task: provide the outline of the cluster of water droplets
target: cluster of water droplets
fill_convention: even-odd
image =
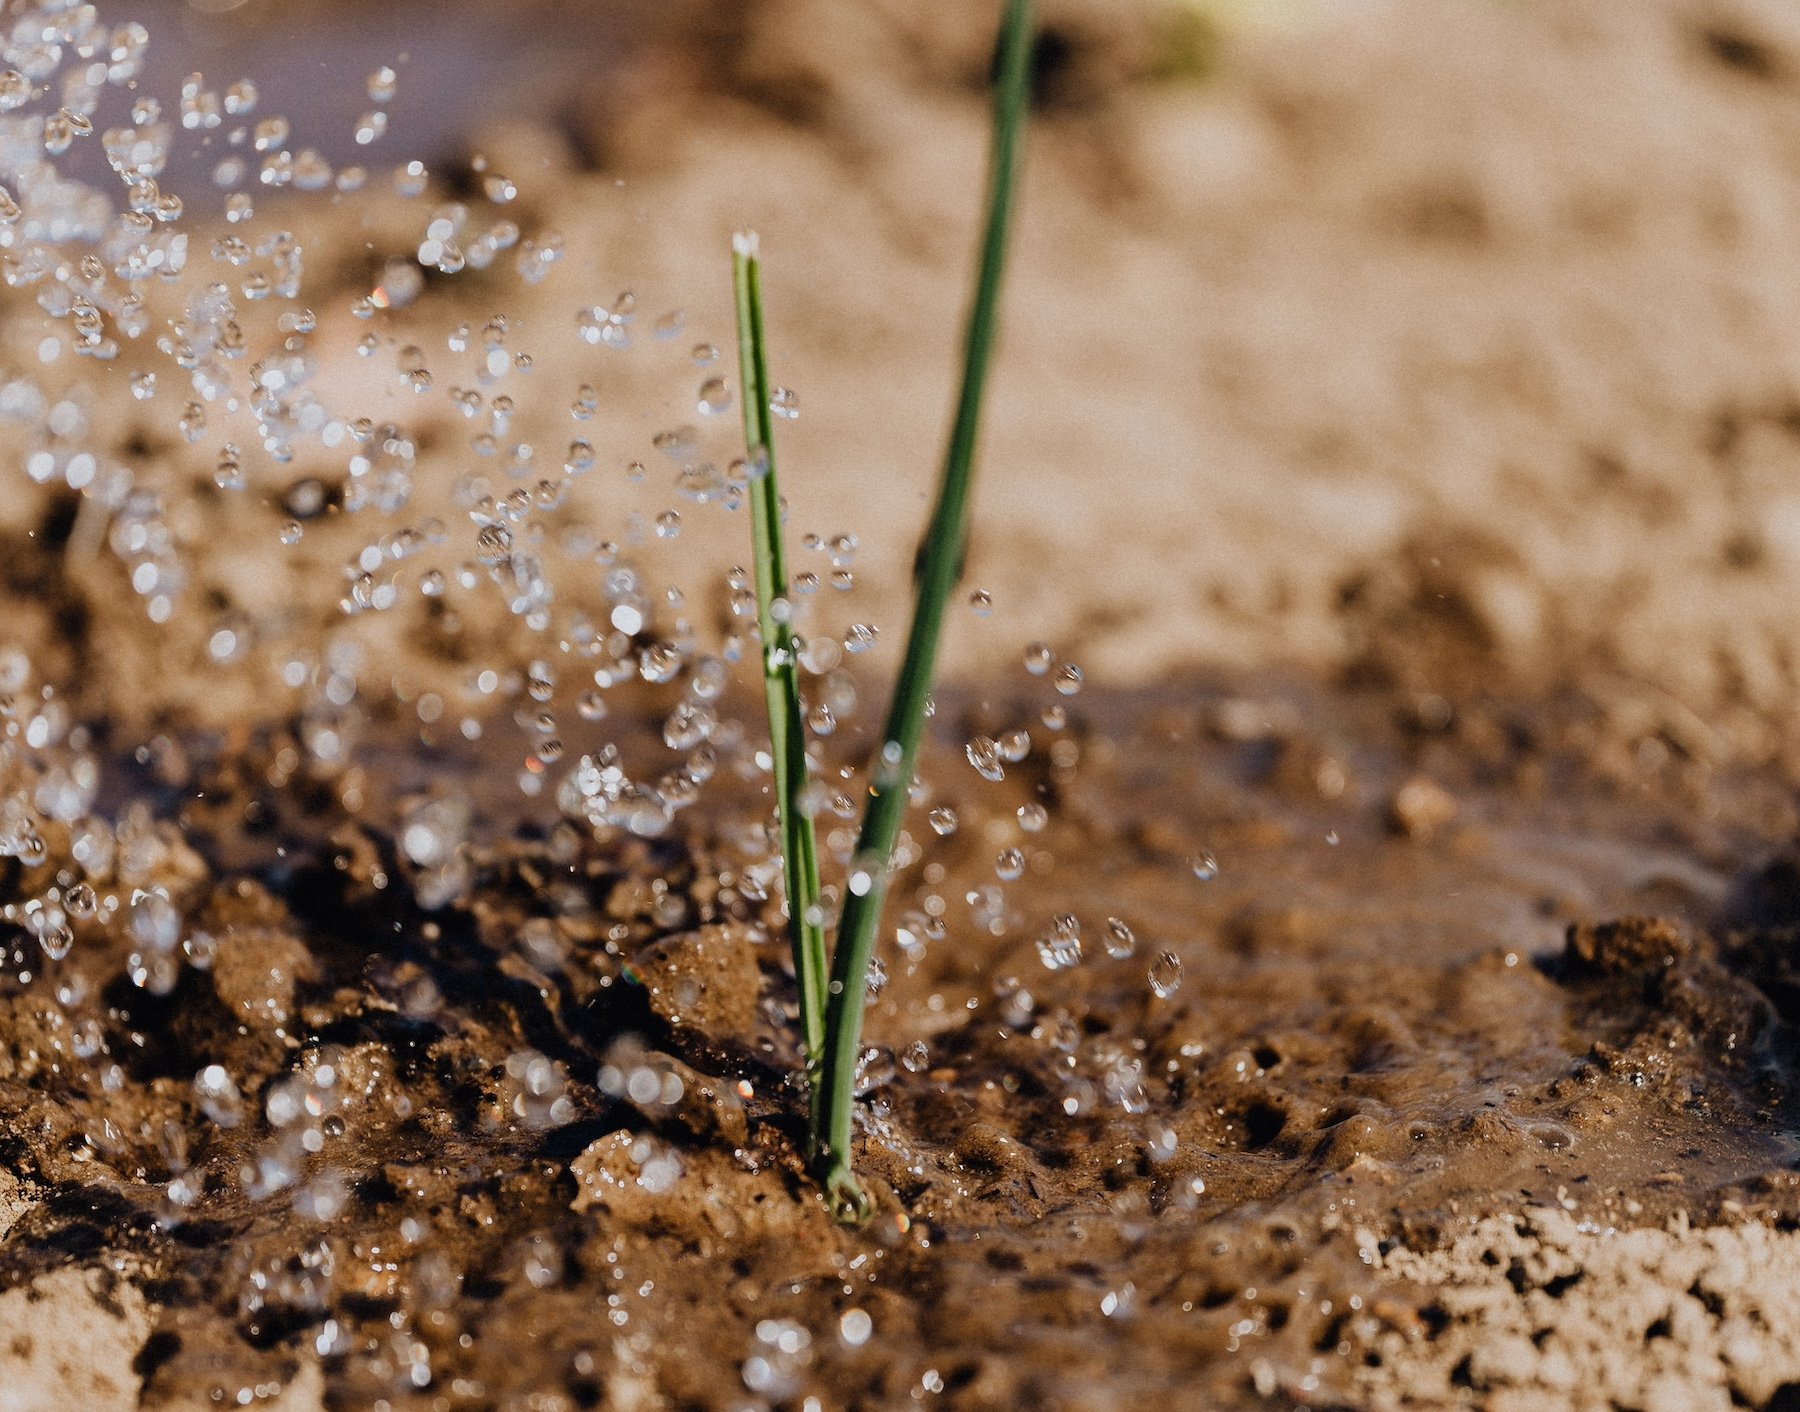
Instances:
[[[501,1103],[505,1115],[531,1129],[542,1130],[565,1125],[575,1118],[576,1109],[569,1091],[569,1079],[565,1066],[535,1050],[522,1050],[509,1055],[504,1064]]]
[[[279,688],[295,729],[266,774],[270,785],[347,774],[370,725],[397,713],[430,746],[499,741],[519,793],[554,806],[568,832],[599,842],[663,837],[714,788],[765,788],[773,766],[753,682],[765,655],[750,571],[736,566],[698,595],[661,574],[669,547],[704,516],[741,511],[769,459],[733,448],[738,390],[679,310],[656,315],[626,290],[550,328],[495,310],[509,284],[540,285],[564,262],[561,234],[527,227],[518,182],[479,156],[460,199],[442,200],[422,163],[402,162],[378,196],[406,204],[406,242],[377,254],[365,284],[313,298],[304,246],[275,192],[353,194],[372,184],[362,167],[334,168],[242,80],[218,88],[196,73],[167,105],[136,89],[147,39],[140,27],[102,28],[89,7],[43,0],[15,12],[0,71],[0,279],[33,298],[47,321],[34,368],[0,378],[0,427],[26,443],[22,466],[33,487],[77,500],[70,554],[107,555],[155,627],[204,614],[204,664]],[[24,895],[3,910],[35,944],[7,958],[25,983],[91,938],[145,994],[165,997],[234,942],[198,915],[208,879],[174,827],[139,806],[101,819],[95,744],[17,654],[0,655],[0,855],[24,866]],[[1085,682],[1081,666],[1036,642],[1023,653],[1029,707],[961,743],[974,778],[909,783],[917,811],[894,856],[894,944],[868,975],[869,1002],[963,931],[1013,939],[1052,973],[1104,962],[1134,966],[1160,1001],[1180,990],[1180,958],[1141,943],[1122,917],[1030,919],[1029,881],[1049,871],[1050,785],[1073,774],[1083,750],[1069,713]],[[790,585],[771,613],[794,632],[812,782],[804,798],[829,869],[817,921],[833,923],[844,894],[871,888],[879,861],[857,857],[857,825],[872,771],[834,745],[866,735],[857,659],[880,661],[891,640],[861,609],[857,537],[837,530],[797,534]],[[300,1049],[288,1071],[261,1088],[222,1060],[199,1066],[184,1094],[195,1113],[244,1142],[234,1171],[196,1168],[178,1136],[164,1143],[166,1210],[181,1220],[223,1179],[243,1198],[286,1201],[302,1222],[331,1223],[351,1200],[353,1164],[337,1155],[361,1100],[349,1056],[329,1046]],[[991,997],[998,1018],[1062,1057],[1064,1111],[1148,1108],[1142,1050],[1113,1039],[1086,1043],[1068,1014],[1006,976]],[[463,901],[476,883],[476,810],[468,793],[445,782],[399,803],[392,823],[399,880],[427,912]],[[203,607],[194,588],[224,524],[279,561],[317,563],[329,578],[328,620],[282,624],[237,604]],[[485,1119],[536,1133],[575,1121],[580,1093],[561,1059],[521,1047],[490,1075]],[[627,434],[607,413],[612,359],[662,357],[685,382],[683,421]],[[724,834],[723,894],[781,922],[779,841],[768,810]],[[245,1271],[240,1315],[248,1325],[284,1308],[327,1311],[335,1257],[325,1252]],[[740,1366],[749,1392],[776,1401],[800,1390],[817,1351],[805,1327],[766,1318]],[[667,1059],[620,1048],[599,1066],[597,1091],[653,1115],[682,1105],[692,1078]],[[104,971],[70,965],[55,974],[72,1059],[114,1065],[98,1010]],[[208,150],[218,209],[191,209],[162,183],[181,143]],[[686,1176],[680,1153],[657,1137],[634,1135],[627,1155],[634,1183],[660,1193]],[[864,1055],[860,1093],[933,1070],[930,1043]],[[379,1354],[399,1387],[431,1381],[430,1349],[399,1323]],[[515,954],[538,975],[561,969],[567,948],[554,923],[539,917],[520,928]],[[352,133],[361,148],[383,140],[397,75],[378,69]],[[456,668],[410,681],[393,643],[430,631]],[[109,189],[67,174],[59,160],[96,139],[118,184]],[[666,889],[644,904],[645,929],[671,932],[692,920],[688,900]],[[492,311],[440,324],[432,290],[452,278]],[[551,1247],[521,1252],[527,1282],[554,1282],[560,1255]],[[398,1007],[412,1017],[441,1003],[428,977],[414,979]],[[976,587],[965,601],[976,632],[994,615],[993,595]],[[846,1348],[869,1338],[870,1317],[850,1310],[838,1332]],[[143,420],[142,453],[121,444],[119,408]],[[279,997],[251,1018],[288,1043]],[[342,1352],[342,1331],[324,1318],[318,1353]],[[770,411],[797,418],[798,394],[777,388]]]
[[[679,589],[654,584],[631,549],[681,534],[679,508],[632,513],[617,538],[567,508],[578,483],[608,461],[641,486],[648,458],[634,448],[604,449],[586,427],[601,409],[602,370],[570,390],[545,388],[573,421],[564,443],[544,441],[543,399],[529,395],[538,359],[505,312],[435,331],[417,307],[429,277],[495,270],[504,255],[521,285],[544,281],[563,255],[562,235],[518,223],[519,183],[478,154],[465,198],[430,204],[431,175],[420,161],[399,162],[387,186],[402,201],[420,201],[414,244],[387,252],[373,285],[344,304],[309,302],[302,239],[258,206],[258,192],[324,192],[334,201],[371,185],[367,168],[334,168],[285,116],[264,111],[252,80],[217,85],[196,72],[164,99],[141,89],[147,34],[140,25],[104,26],[92,6],[36,0],[16,10],[0,59],[0,272],[49,316],[35,369],[0,384],[0,417],[32,441],[22,462],[31,481],[79,495],[78,544],[109,548],[153,623],[170,624],[195,585],[191,463],[178,448],[193,447],[215,492],[273,507],[272,543],[294,549],[318,523],[349,544],[337,608],[350,621],[433,607],[453,633],[462,608],[492,594],[533,635],[545,670],[522,673],[522,659],[476,667],[461,701],[394,689],[422,722],[480,738],[488,713],[526,680],[531,700],[514,713],[527,739],[518,782],[537,794],[555,767],[571,765],[556,795],[566,812],[600,827],[659,833],[710,777],[734,741],[713,742],[720,672],[754,647],[755,609],[746,574],[730,575],[728,631],[710,644]],[[227,606],[204,636],[211,664],[257,666],[303,696],[303,742],[318,764],[342,766],[365,716],[389,694],[366,680],[372,657],[357,638],[331,633],[323,652],[261,663],[256,650],[275,630],[266,619]],[[807,536],[824,563],[801,568],[780,611],[800,630],[801,665],[822,680],[808,711],[815,737],[829,736],[856,707],[843,659],[877,647],[879,628],[865,620],[817,630],[807,621],[813,595],[855,585],[853,535]],[[700,426],[671,425],[649,437],[649,454],[673,466],[673,499],[737,509],[767,456],[721,454],[715,428],[736,399],[713,342],[690,346]],[[629,681],[672,688],[670,742],[684,757],[675,768],[627,767],[603,749],[563,761],[568,711],[585,723],[603,718],[607,692]],[[355,348],[419,406],[417,418],[359,416],[326,375],[320,342],[340,339],[345,314],[370,326]],[[63,365],[67,353],[122,366],[123,389],[176,451],[146,458],[120,449],[103,382],[71,376]],[[627,291],[576,309],[574,339],[603,357],[631,350],[640,300]],[[432,464],[461,464],[430,513],[412,513],[425,444],[447,411],[462,440]],[[383,66],[367,77],[368,108],[352,124],[359,147],[382,141],[399,75]],[[185,201],[161,186],[174,156],[191,150],[206,159],[219,203]],[[69,162],[92,140],[119,184],[109,191]],[[687,317],[675,309],[648,320],[652,345],[680,339]],[[799,415],[797,394],[778,387],[770,409],[782,419]],[[364,535],[340,527],[375,520]]]
[[[171,895],[196,864],[172,825],[155,821],[142,805],[133,805],[115,820],[94,811],[102,783],[101,761],[89,728],[77,722],[51,687],[34,682],[31,662],[17,648],[0,649],[0,783],[0,858],[16,860],[22,871],[13,899],[0,907],[0,918],[19,926],[37,943],[38,958],[15,948],[11,957],[21,984],[28,984],[39,965],[64,961],[84,934],[126,946],[125,971],[139,987],[161,994],[172,988],[184,962],[202,968],[211,963],[212,939],[190,929]]]
[[[750,572],[735,566],[695,591],[665,569],[705,517],[743,511],[768,456],[734,448],[739,390],[679,310],[657,314],[625,290],[550,327],[502,312],[507,287],[540,285],[565,264],[563,236],[530,226],[518,182],[479,156],[460,198],[447,201],[421,162],[402,162],[383,183],[359,166],[335,167],[282,116],[263,112],[254,83],[189,76],[165,103],[138,89],[147,37],[140,26],[102,27],[90,6],[38,0],[13,10],[0,57],[0,277],[46,319],[33,365],[0,373],[0,432],[18,442],[30,488],[73,503],[68,555],[114,573],[155,632],[200,625],[195,666],[270,692],[286,729],[262,776],[277,791],[300,779],[348,781],[367,735],[397,718],[429,747],[480,748],[541,811],[556,810],[558,861],[573,862],[586,844],[660,839],[708,797],[763,801],[719,826],[719,905],[744,904],[775,932],[782,920],[780,845],[766,791],[773,767],[755,685],[765,653]],[[0,856],[19,866],[17,896],[0,910],[18,934],[0,963],[46,999],[58,1047],[49,1059],[116,1088],[126,1082],[113,982],[162,999],[265,938],[206,912],[215,881],[175,824],[140,803],[103,811],[99,744],[20,652],[0,649]],[[190,1134],[174,1121],[155,1139],[163,1215],[172,1224],[193,1218],[209,1197],[278,1204],[308,1233],[288,1255],[245,1261],[237,1288],[239,1323],[252,1332],[302,1316],[320,1358],[349,1352],[352,1335],[331,1316],[350,1253],[313,1232],[339,1220],[356,1200],[358,1127],[413,1118],[405,1087],[370,1076],[368,1053],[305,1040],[271,958],[254,988],[229,991],[239,1025],[276,1045],[276,1075],[203,1051],[169,1091],[194,1122],[230,1135],[230,1162],[198,1162]],[[1052,973],[1107,963],[1134,967],[1161,1001],[1181,987],[1180,958],[1140,941],[1126,919],[1033,914],[1029,886],[1050,870],[1051,799],[1082,758],[1070,711],[1085,682],[1081,667],[1038,642],[1024,652],[1026,707],[958,744],[974,773],[909,783],[915,812],[891,862],[894,926],[866,984],[870,1004],[962,933],[1013,941]],[[863,664],[890,673],[894,637],[865,612],[856,535],[795,525],[791,584],[772,615],[794,631],[812,782],[802,802],[817,824],[827,879],[817,920],[831,926],[845,894],[872,887],[879,861],[857,856],[857,824],[871,778]],[[483,1076],[482,1123],[531,1135],[574,1123],[595,1090],[659,1124],[696,1100],[695,1075],[670,1058],[622,1043],[586,1075],[538,1048],[518,1047]],[[397,881],[427,913],[465,901],[480,878],[475,793],[444,774],[387,817]],[[994,1015],[1060,1057],[1065,1112],[1148,1109],[1142,1046],[1084,1038],[1068,1014],[1006,976],[990,998]],[[408,1216],[394,1248],[357,1255],[390,1275],[404,1267],[411,1301],[358,1356],[398,1391],[431,1386],[434,1346],[411,1323],[453,1303],[460,1276]],[[285,192],[346,197],[402,202],[404,241],[378,252],[354,289],[318,282]],[[852,1350],[872,1337],[871,1315],[851,1308],[832,1332],[765,1317],[739,1364],[745,1389],[770,1403],[798,1396],[831,1339]],[[244,542],[275,568],[324,578],[328,592],[274,611],[215,598],[207,560]],[[680,421],[627,433],[608,412],[615,359],[672,362],[684,388]],[[934,1070],[934,1040],[866,1053],[856,1085],[879,1114],[887,1085]],[[639,1132],[625,1148],[630,1182],[654,1195],[690,1178],[677,1147]],[[518,926],[509,958],[537,977],[563,971],[572,945],[555,921],[535,916]],[[664,884],[607,937],[669,933],[692,923],[694,901]],[[398,76],[379,68],[352,131],[360,149],[383,142]],[[186,147],[207,153],[215,201],[168,189],[170,160]],[[533,1289],[562,1278],[556,1243],[532,1238],[510,1257]],[[394,986],[393,1007],[410,1022],[437,1014],[445,1003],[428,973]],[[93,1121],[81,1149],[138,1181],[127,1135]],[[176,777],[179,746],[159,737],[136,753],[146,775]],[[410,642],[430,634],[441,659],[434,674],[408,674]],[[70,173],[84,144],[100,148],[114,185]],[[977,587],[966,596],[968,627],[987,632],[994,596]],[[770,411],[797,418],[799,395],[778,387]]]

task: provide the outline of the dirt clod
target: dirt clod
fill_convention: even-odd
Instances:
[[[661,939],[633,955],[631,968],[644,988],[652,1011],[674,1028],[693,1030],[719,1041],[741,1040],[748,1036],[755,1025],[762,982],[756,934],[741,926],[719,925]]]

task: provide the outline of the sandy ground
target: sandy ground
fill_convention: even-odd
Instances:
[[[1051,5],[1050,22],[1069,42],[1032,154],[990,430],[973,576],[1011,609],[1006,626],[1080,652],[1106,680],[1142,680],[1177,662],[1342,666],[1388,613],[1441,614],[1443,634],[1541,681],[1578,663],[1603,665],[1709,714],[1734,705],[1783,721],[1792,695],[1791,411],[1800,374],[1796,108],[1785,82],[1797,39],[1785,6],[1372,4],[1302,7],[1298,30],[1232,44],[1204,82],[1150,76],[1166,11],[1119,5]],[[885,584],[904,566],[948,400],[985,126],[977,89],[984,30],[964,7],[770,5],[695,83],[630,105],[606,131],[626,188],[601,194],[573,270],[634,288],[681,290],[722,331],[721,235],[741,223],[763,230],[779,362],[807,409],[791,436],[792,499],[821,524],[858,528]],[[782,94],[807,95],[796,121],[771,114]],[[966,666],[989,648],[967,632],[955,644]]]
[[[1475,1404],[1498,1409],[1564,1406],[1585,1408],[1642,1407],[1648,1412],[1777,1405],[1779,1396],[1791,1397],[1799,1332],[1783,1294],[1800,1272],[1796,1233],[1754,1225],[1693,1230],[1680,1220],[1663,1229],[1609,1230],[1550,1207],[1518,1217],[1472,1219],[1446,1248],[1421,1257],[1401,1249],[1379,1263],[1389,1278],[1438,1291],[1451,1325],[1422,1349],[1396,1332],[1384,1336],[1394,1362],[1363,1377],[1361,1389],[1374,1407]]]
[[[1427,691],[1506,676],[1542,689],[1579,669],[1609,678],[1654,725],[1730,758],[1768,759],[1785,749],[1793,691],[1791,487],[1796,377],[1795,124],[1781,6],[1300,6],[1301,23],[1212,49],[1205,77],[1171,76],[1166,8],[1053,4],[1059,59],[1033,146],[987,439],[970,581],[995,595],[995,617],[947,644],[957,671],[1043,638],[1116,684],[1148,680],[1177,664],[1292,665],[1316,673],[1369,664]],[[438,347],[451,319],[508,312],[545,380],[599,387],[602,467],[575,495],[595,516],[681,507],[648,444],[656,432],[694,423],[692,341],[730,346],[725,240],[740,225],[763,232],[777,377],[800,393],[803,414],[781,436],[796,529],[857,533],[865,615],[895,623],[949,401],[986,127],[979,88],[985,28],[963,9],[766,4],[698,44],[691,28],[566,118],[565,135],[490,125],[473,146],[522,187],[512,218],[565,238],[569,253],[536,298],[479,284],[377,332]],[[682,337],[611,360],[574,339],[568,303],[607,302],[632,290],[648,319],[683,310]],[[696,508],[656,571],[702,586],[742,557],[738,517]],[[352,410],[447,429],[439,396],[420,406],[383,355],[374,380],[350,359],[331,389]],[[292,593],[255,542],[248,569],[217,559],[211,576],[263,620]],[[319,269],[348,297],[380,274],[361,241],[310,230]],[[417,206],[361,220],[362,239],[405,250],[427,217]],[[553,448],[567,432],[557,396],[523,399],[520,433]],[[726,416],[701,427],[722,462],[735,430]],[[617,468],[645,457],[654,473],[645,490],[623,484]],[[584,152],[603,161],[597,178],[576,174]],[[438,354],[438,391],[459,380]]]

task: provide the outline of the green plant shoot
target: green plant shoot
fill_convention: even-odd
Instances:
[[[815,828],[803,801],[807,780],[804,726],[781,519],[782,508],[776,471],[763,322],[757,236],[742,231],[733,237],[733,268],[743,416],[749,483],[754,583],[771,741],[772,774],[783,853],[784,877],[810,1099],[816,1127],[820,1101],[820,1065],[823,1057],[827,951],[819,901],[820,887]]]
[[[914,613],[905,652],[876,759],[833,954],[827,1006],[824,1070],[813,1130],[813,1160],[833,1211],[841,1220],[865,1220],[871,1207],[852,1171],[852,1116],[866,982],[893,855],[916,765],[946,605],[962,570],[982,396],[994,339],[1010,212],[1029,93],[1032,28],[1030,0],[1008,0],[1001,34],[985,224],[975,293],[967,324],[961,388],[935,504],[921,548]]]

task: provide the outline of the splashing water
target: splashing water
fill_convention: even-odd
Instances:
[[[1079,921],[1073,916],[1064,914],[1054,919],[1050,931],[1038,941],[1037,947],[1040,959],[1045,968],[1053,971],[1071,968],[1081,963],[1083,955]]]
[[[734,390],[701,313],[649,315],[667,294],[571,290],[553,323],[514,298],[575,266],[530,184],[477,162],[452,192],[421,162],[334,168],[301,124],[266,110],[254,82],[192,76],[163,98],[141,91],[147,33],[102,27],[86,8],[42,0],[20,7],[0,60],[0,271],[33,354],[0,375],[0,434],[13,438],[30,504],[71,506],[70,557],[135,608],[147,653],[197,675],[196,708],[258,736],[247,784],[274,854],[246,870],[275,895],[318,860],[287,856],[281,810],[325,797],[345,822],[320,869],[403,919],[366,939],[371,1017],[422,1031],[452,1008],[463,976],[433,975],[417,957],[486,945],[507,984],[544,994],[616,979],[633,947],[725,915],[773,932],[783,923],[778,846],[754,805],[772,773],[765,726],[741,705],[764,660],[747,573],[689,574],[680,557],[741,508],[769,453],[729,444]],[[276,1066],[258,1073],[235,1048],[194,1054],[165,1095],[195,1134],[153,1178],[168,1221],[194,1220],[216,1192],[326,1226],[359,1201],[358,1125],[419,1120],[403,1091],[377,1116],[362,1107],[370,1059],[309,1035],[308,949],[224,888],[178,825],[137,802],[108,811],[97,742],[22,650],[0,653],[0,854],[22,866],[19,898],[2,909],[27,937],[8,961],[21,983],[53,988],[82,1060],[119,1069],[118,996],[180,1008],[202,983]],[[1015,883],[1054,872],[1050,771],[1073,761],[1082,671],[1039,642],[1024,653],[1034,697],[966,741],[970,776],[913,786],[920,811],[889,869],[857,854],[853,821],[872,772],[832,749],[868,738],[864,682],[897,639],[865,610],[872,564],[851,531],[809,533],[776,614],[796,633],[824,859],[841,871],[820,912],[829,925],[844,894],[893,886],[896,945],[869,969],[866,1001],[890,1010],[906,979],[971,932],[1031,943],[1048,971],[1084,963],[1082,924],[1066,914],[1033,939]],[[696,1110],[693,1076],[663,1058],[614,1050],[586,1070],[534,1032],[506,1038],[503,1061],[462,1077],[479,1092],[481,1134],[516,1144],[621,1103],[651,1125],[682,1122]],[[382,770],[396,746],[408,763],[464,760],[509,783],[556,867],[517,878],[533,913],[468,941],[484,925],[495,793],[439,764],[382,794]],[[664,847],[687,810],[729,800],[704,877],[614,891],[584,862]],[[750,1391],[776,1401],[804,1382],[813,1335],[771,1318],[741,1364]],[[381,66],[338,126],[370,163],[401,136],[389,115],[399,76]],[[858,1087],[878,1099],[956,1056],[934,1037],[867,1054]],[[281,1318],[281,1287],[312,1317],[329,1307],[327,1277],[257,1269],[244,1277],[246,1319]],[[130,760],[168,798],[205,797],[181,740],[159,736]],[[995,1013],[1074,1055],[1081,1037],[1016,981],[995,991]],[[1076,1109],[1141,1103],[1142,1065],[1127,1055],[1080,1075]],[[668,1192],[688,1171],[662,1138],[632,1135],[628,1160],[638,1192]],[[432,1384],[431,1351],[397,1322],[379,1355],[408,1389]],[[654,423],[615,390],[671,364],[673,386]],[[555,1287],[559,1252],[528,1244],[513,1261],[532,1288]],[[170,172],[205,144],[211,186],[177,192]],[[232,1134],[231,1162],[210,1169],[191,1155],[214,1129]],[[1108,957],[1133,956],[1137,939],[1116,917],[1098,935]],[[348,1348],[343,1327],[320,1316],[310,1337],[322,1356]],[[1167,952],[1150,969],[1155,993],[1173,995],[1181,964]],[[851,1309],[831,1341],[859,1347],[873,1321]],[[454,1284],[412,1248],[416,1288]],[[982,875],[946,887],[943,860],[961,855]],[[799,394],[776,388],[770,411],[797,418]],[[994,595],[975,589],[968,616],[993,617]],[[105,158],[97,180],[75,164],[85,149]]]
[[[1155,996],[1164,1000],[1172,998],[1181,987],[1183,976],[1183,965],[1180,959],[1174,952],[1165,950],[1159,953],[1150,968],[1148,978],[1150,988]]]

